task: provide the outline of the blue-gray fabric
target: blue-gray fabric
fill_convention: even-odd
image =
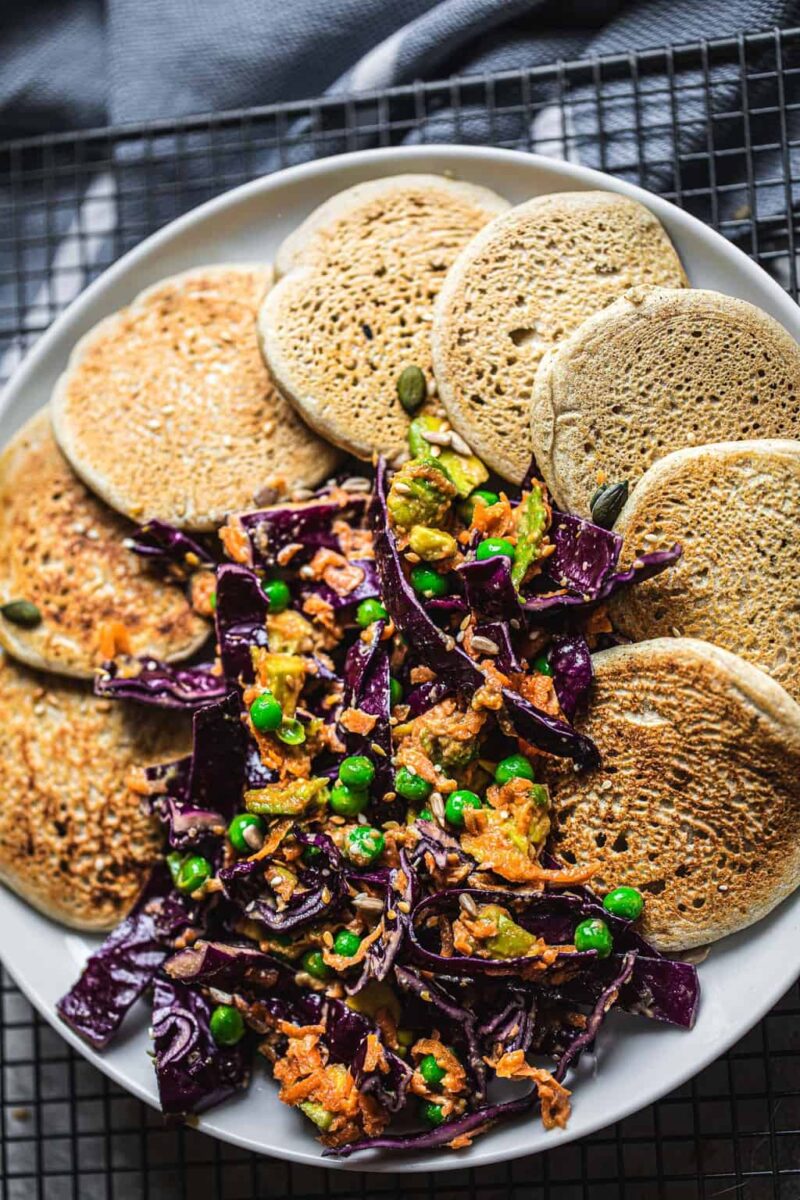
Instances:
[[[0,130],[5,136],[98,124],[158,119],[316,96],[333,89],[376,87],[459,74],[518,68],[586,54],[603,54],[792,24],[800,12],[798,0],[565,0],[93,0],[28,0],[23,4],[6,2],[0,5]]]

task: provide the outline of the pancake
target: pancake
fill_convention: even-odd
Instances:
[[[160,711],[154,712],[96,698],[86,684],[35,673],[0,653],[0,834],[0,879],[43,914],[79,930],[110,930],[130,907],[163,843],[159,823],[141,810],[141,798],[125,786],[125,777],[132,767],[176,758],[189,750],[189,719]]]
[[[440,396],[452,424],[485,462],[506,479],[521,483],[531,458],[530,404],[536,367],[547,350],[633,285],[643,283],[680,287],[687,281],[677,255],[659,221],[642,205],[612,192],[572,192],[540,196],[495,219],[464,250],[449,273],[436,306],[433,333],[434,368]]]
[[[404,175],[371,181],[344,191],[318,208],[282,245],[275,264],[283,277],[267,296],[258,321],[265,359],[278,386],[318,433],[362,459],[370,459],[375,451],[392,457],[405,451],[409,417],[397,400],[396,381],[405,366],[418,365],[432,383],[430,336],[433,303],[451,264],[468,241],[497,213],[507,210],[507,202],[489,190],[431,175]]]
[[[31,629],[0,615],[0,642],[10,653],[31,666],[88,679],[105,656],[100,643],[114,637],[112,627],[124,626],[131,653],[174,662],[196,651],[209,636],[211,626],[193,611],[181,586],[165,581],[122,544],[134,527],[95,498],[76,477],[53,440],[48,411],[41,410],[18,432],[0,458],[0,605],[22,599],[34,604],[43,618]]]
[[[555,852],[568,862],[599,861],[601,867],[591,883],[600,893],[619,885],[638,886],[646,899],[641,931],[661,950],[676,951],[706,944],[760,920],[800,884],[800,707],[774,680],[744,660],[706,642],[690,639],[660,639],[608,650],[593,656],[596,676],[587,714],[576,724],[597,741],[603,765],[581,775],[559,769],[551,781],[557,822]]]
[[[531,419],[537,462],[559,506],[586,516],[600,470],[612,481],[627,479],[632,487],[658,458],[689,445],[720,441],[800,437],[800,347],[778,322],[750,303],[710,291],[637,288],[586,322],[543,362],[536,377]]]
[[[620,593],[612,600],[611,616],[616,628],[632,640],[674,635],[703,638],[741,655],[779,681],[796,700],[800,700],[800,475],[800,441],[762,440],[714,444],[677,451],[656,462],[642,477],[614,527],[624,538],[621,562],[627,568],[640,552],[681,542],[684,554],[671,571]]]
[[[339,455],[309,430],[273,387],[263,363],[256,334],[256,312],[272,280],[270,268],[257,266],[204,267],[162,281],[141,294],[132,305],[95,326],[76,346],[52,399],[52,418],[56,439],[71,465],[88,487],[115,509],[140,522],[156,517],[188,530],[209,530],[222,523],[230,512],[251,507],[263,487],[314,486],[335,467]]]

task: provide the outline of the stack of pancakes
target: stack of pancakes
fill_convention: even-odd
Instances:
[[[262,264],[207,267],[161,282],[95,328],[76,347],[50,405],[14,438],[0,468],[0,603],[23,599],[37,605],[42,620],[29,628],[0,616],[0,641],[11,656],[0,669],[0,696],[8,702],[2,760],[5,803],[0,813],[0,875],[46,912],[80,927],[107,927],[130,903],[158,838],[123,780],[130,764],[178,755],[186,729],[95,700],[87,682],[101,658],[101,631],[110,622],[123,627],[131,653],[175,660],[193,653],[210,632],[181,587],[153,573],[121,545],[134,523],[155,517],[187,530],[214,531],[230,513],[322,481],[346,452],[362,459],[404,457],[409,419],[395,384],[405,366],[419,366],[428,379],[428,403],[502,480],[520,483],[533,456],[556,504],[588,517],[597,483],[627,481],[631,494],[615,528],[624,537],[623,566],[644,552],[681,542],[685,553],[676,568],[616,598],[610,616],[624,644],[595,656],[596,690],[579,726],[598,741],[604,763],[581,777],[559,766],[553,773],[558,852],[569,861],[599,860],[598,889],[632,883],[647,895],[644,931],[658,947],[683,950],[721,936],[761,918],[800,882],[800,540],[800,348],[775,320],[746,302],[691,288],[667,233],[646,207],[618,194],[592,191],[540,196],[514,208],[487,189],[422,174],[363,183],[325,202],[282,244],[273,270]]]

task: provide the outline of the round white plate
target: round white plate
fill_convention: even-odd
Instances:
[[[337,191],[367,179],[402,172],[450,173],[459,178],[491,187],[515,203],[546,192],[599,188],[625,193],[648,206],[665,225],[680,254],[693,286],[715,289],[751,301],[772,314],[796,337],[800,337],[800,312],[779,286],[741,252],[691,216],[640,189],[588,169],[527,154],[492,149],[430,146],[369,151],[314,162],[244,185],[200,207],[148,239],[100,277],[61,315],[32,351],[0,399],[0,444],[46,401],[73,345],[96,321],[129,302],[143,288],[165,276],[203,263],[270,260],[281,240],[317,205]],[[333,1168],[399,1173],[472,1167],[556,1147],[618,1120],[671,1091],[725,1051],[770,1009],[797,977],[800,936],[800,892],[759,925],[716,946],[700,969],[702,996],[696,1027],[688,1033],[639,1018],[615,1016],[599,1038],[597,1071],[586,1061],[575,1080],[573,1113],[567,1130],[546,1132],[533,1114],[493,1129],[466,1151],[387,1157],[359,1155],[345,1162],[323,1159],[310,1122],[280,1103],[266,1070],[257,1067],[250,1090],[199,1119],[199,1129],[243,1147],[299,1162]],[[43,1016],[96,1067],[144,1100],[157,1106],[155,1082],[147,1048],[147,1008],[141,1003],[129,1017],[117,1042],[102,1056],[89,1049],[58,1021],[53,1006],[70,986],[99,939],[70,932],[47,920],[7,891],[0,889],[0,956],[17,983]]]

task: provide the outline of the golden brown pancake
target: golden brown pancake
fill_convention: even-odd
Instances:
[[[141,798],[126,786],[126,776],[133,767],[176,758],[189,750],[189,723],[187,717],[99,699],[86,684],[31,671],[0,653],[0,866],[0,879],[45,915],[80,930],[110,930],[131,906],[153,861],[159,856],[162,839],[158,821],[142,811]]]

